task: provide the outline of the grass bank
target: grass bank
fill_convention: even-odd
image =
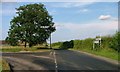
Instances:
[[[2,71],[2,60],[0,60],[0,72]]]
[[[119,60],[120,61],[118,56],[120,56],[117,54],[119,53],[113,50],[102,49],[98,51],[91,50],[87,49],[69,49],[72,50],[76,50],[90,53],[96,55],[101,56],[115,60]]]
[[[10,70],[10,67],[8,63],[6,62],[8,61],[6,61],[2,59],[1,61],[0,59],[0,70],[1,72],[5,70],[7,70],[7,72],[11,71]]]

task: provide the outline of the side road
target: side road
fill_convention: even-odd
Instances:
[[[45,52],[21,52],[15,53],[11,52],[7,53],[9,52],[5,53],[2,53],[2,58],[6,60],[10,65],[10,67],[11,67],[13,71],[20,70],[55,70],[54,59],[52,54],[54,54],[50,52],[52,51],[45,51],[47,52],[43,51]]]

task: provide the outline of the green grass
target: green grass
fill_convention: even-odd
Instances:
[[[118,60],[118,52],[108,48],[107,50],[107,48],[103,49],[97,51],[86,48],[82,49],[74,49],[72,50],[77,50],[90,53],[93,54],[100,56],[106,57],[111,59]],[[119,59],[119,61],[120,61],[120,60]]]
[[[2,71],[2,61],[0,59],[0,72]]]
[[[7,72],[11,71],[10,70],[9,64],[4,60],[2,60],[4,59],[0,60],[0,71],[7,70]]]
[[[12,49],[8,48],[9,49],[5,48],[7,49],[0,49],[0,51],[5,52],[18,52],[22,50],[23,49],[17,48],[10,48]]]
[[[29,48],[29,47],[24,48],[26,47],[16,46],[4,46],[4,48],[3,46],[1,50],[0,48],[0,51],[5,52],[14,52],[27,51],[33,51],[31,52],[38,51],[45,51],[49,50],[49,49],[41,47],[33,47]]]

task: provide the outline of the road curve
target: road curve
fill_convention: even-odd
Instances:
[[[56,56],[58,68],[58,70],[118,70],[118,66],[110,63],[103,60],[98,59],[96,58],[83,53],[74,51],[66,50],[56,50],[55,53],[56,51]]]

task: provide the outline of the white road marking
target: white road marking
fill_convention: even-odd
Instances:
[[[58,67],[57,61],[56,56],[56,55],[55,50],[53,55],[55,60],[55,72],[58,72],[58,69],[57,71]]]
[[[43,56],[42,56],[30,55],[31,56],[41,58],[52,59],[51,57]]]
[[[51,51],[49,55],[52,55],[53,53],[53,51]]]

